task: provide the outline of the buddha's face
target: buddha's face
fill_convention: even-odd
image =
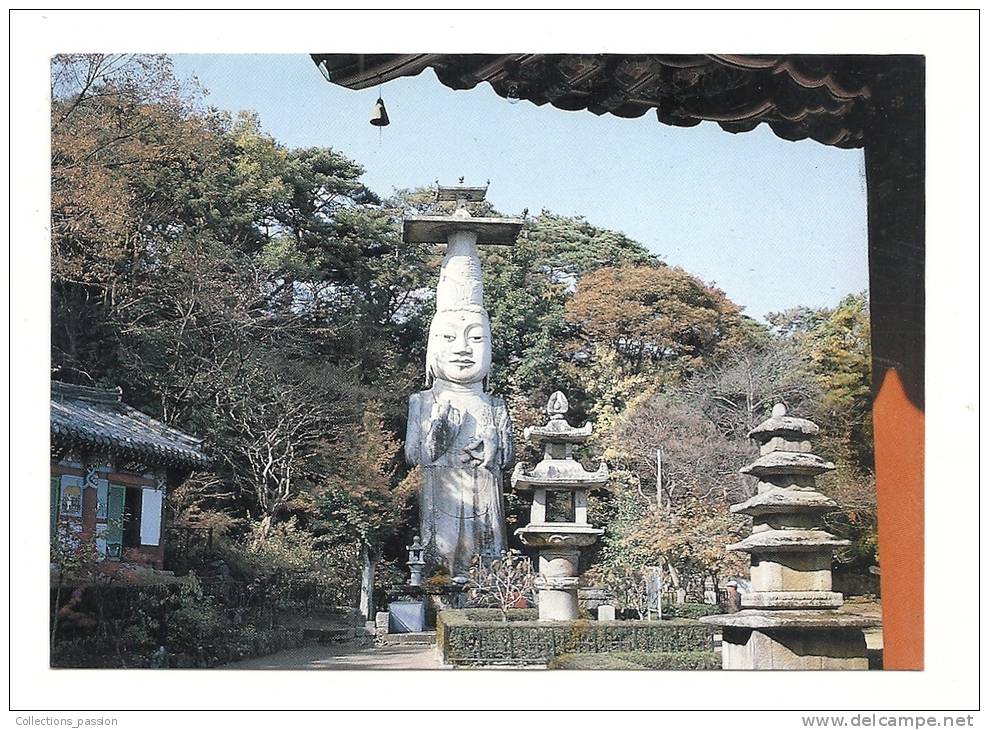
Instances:
[[[486,313],[471,311],[444,311],[436,314],[431,325],[427,353],[427,360],[430,371],[436,378],[463,385],[481,382],[489,374],[491,363],[491,346],[490,327]]]

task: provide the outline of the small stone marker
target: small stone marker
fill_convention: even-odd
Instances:
[[[389,631],[389,613],[385,611],[375,613],[375,631],[379,634],[387,634]]]
[[[616,611],[614,606],[608,605],[600,605],[597,610],[597,617],[598,621],[612,621],[616,620]]]

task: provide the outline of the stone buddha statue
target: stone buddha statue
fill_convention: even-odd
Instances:
[[[426,550],[427,571],[443,564],[452,576],[465,575],[474,555],[497,556],[506,546],[501,470],[514,458],[509,415],[503,400],[485,392],[491,366],[492,346],[489,317],[483,306],[480,264],[474,234],[466,232],[450,236],[437,290],[437,311],[431,322],[427,344],[426,389],[410,396],[405,451],[408,463],[422,466],[423,477],[419,502],[421,538]]]

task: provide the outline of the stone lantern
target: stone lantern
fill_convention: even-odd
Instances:
[[[818,435],[818,426],[809,420],[788,416],[785,406],[777,403],[770,418],[754,428],[748,435],[760,444],[760,457],[739,471],[759,479],[756,495],[730,508],[733,513],[749,515],[753,521],[752,534],[727,549],[751,554],[751,590],[741,597],[741,610],[731,614],[705,617],[700,620],[723,627],[722,664],[725,669],[868,669],[867,650],[862,629],[877,625],[875,619],[838,611],[843,603],[843,594],[833,591],[831,565],[834,548],[850,545],[849,541],[836,538],[822,527],[822,515],[838,507],[835,501],[815,490],[815,477],[835,468],[833,464],[812,453],[811,439]]]
[[[410,576],[409,585],[414,586],[421,586],[423,569],[425,564],[424,555],[425,548],[422,544],[418,535],[415,535],[412,545],[407,546],[409,559],[406,563],[410,571]]]
[[[539,620],[573,620],[577,618],[578,569],[580,550],[593,544],[604,531],[589,524],[587,520],[587,497],[591,489],[603,487],[608,482],[608,467],[603,461],[595,472],[588,472],[573,457],[573,447],[586,442],[594,428],[590,422],[579,428],[570,427],[565,418],[569,405],[564,393],[557,391],[550,397],[546,409],[549,419],[545,426],[527,427],[524,431],[525,438],[534,444],[544,446],[544,458],[533,467],[520,463],[516,465],[511,481],[514,489],[533,491],[529,524],[515,531],[524,544],[539,549],[539,572],[537,580]]]

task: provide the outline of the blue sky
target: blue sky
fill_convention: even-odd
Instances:
[[[678,265],[721,288],[753,317],[799,305],[831,306],[848,293],[866,290],[868,280],[864,165],[861,150],[839,150],[808,141],[794,143],[778,139],[763,125],[750,133],[731,135],[710,122],[689,129],[662,126],[652,113],[633,120],[539,107],[524,101],[511,105],[483,84],[470,91],[454,91],[440,85],[431,71],[386,83],[381,91],[392,123],[381,131],[367,123],[379,90],[351,91],[326,82],[307,55],[216,55],[173,55],[179,77],[196,76],[209,93],[208,103],[229,111],[256,109],[265,130],[287,147],[330,146],[365,166],[364,183],[383,196],[398,188],[454,182],[462,175],[468,184],[491,181],[488,197],[501,212],[519,215],[524,208],[585,216],[592,224],[623,231],[673,265]]]

